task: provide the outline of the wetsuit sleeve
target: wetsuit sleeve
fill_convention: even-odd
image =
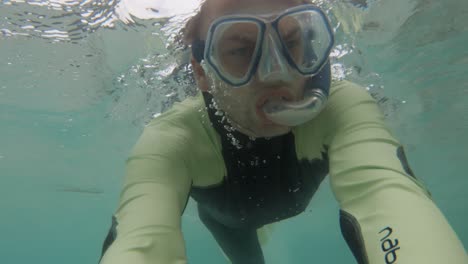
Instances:
[[[385,264],[392,263],[435,264],[444,263],[459,264],[468,263],[468,259],[464,248],[454,231],[432,199],[430,194],[412,172],[406,159],[403,147],[392,134],[385,124],[383,115],[375,101],[366,90],[347,81],[333,87],[326,110],[332,131],[329,149],[331,187],[340,207],[340,222],[342,233],[349,247],[360,264]]]
[[[157,123],[146,128],[126,164],[126,174],[123,188],[120,199],[119,206],[114,215],[115,223],[114,240],[104,253],[100,264],[180,264],[187,263],[186,259],[184,242],[181,230],[181,216],[186,205],[191,182],[184,159],[184,155],[178,152],[184,141],[177,131],[171,130],[166,126]]]

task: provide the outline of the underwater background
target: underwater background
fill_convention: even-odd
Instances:
[[[188,62],[189,50],[177,44],[180,29],[198,6],[200,1],[182,0],[83,0],[0,0],[0,263],[11,264],[41,263],[54,264],[58,263],[77,264],[98,262],[103,242],[111,223],[111,217],[117,205],[124,172],[125,160],[147,122],[173,104],[196,92]],[[365,87],[379,102],[394,133],[404,146],[413,172],[429,187],[435,201],[467,249],[468,243],[468,172],[468,0],[330,0],[317,1],[329,14],[336,31],[336,44],[332,56],[334,78],[351,80]],[[356,263],[340,232],[338,207],[326,179],[304,214],[276,224],[264,252],[268,264],[304,263]],[[183,217],[183,226],[189,263],[227,263],[207,229],[201,224],[191,199]]]

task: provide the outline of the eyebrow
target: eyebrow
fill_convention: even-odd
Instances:
[[[257,41],[257,37],[253,36],[252,37],[243,35],[233,35],[226,38],[229,41],[235,42],[233,41],[240,42],[244,42],[255,43]]]

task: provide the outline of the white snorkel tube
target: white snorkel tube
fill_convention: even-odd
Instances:
[[[309,121],[316,117],[324,107],[327,101],[327,97],[322,90],[318,88],[306,89],[303,100],[296,102],[290,102],[283,100],[270,101],[263,106],[263,110],[267,118],[277,124],[292,127],[300,125]]]

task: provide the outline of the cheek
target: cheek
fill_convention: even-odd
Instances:
[[[255,102],[255,95],[252,88],[250,87],[244,87],[235,91],[234,95],[241,106],[242,107],[245,109],[250,109]]]
[[[233,114],[233,112],[237,112],[240,107],[242,100],[240,100],[240,95],[231,87],[225,87],[226,85],[217,85],[212,91],[212,93],[217,103],[219,108],[229,114]]]
[[[238,88],[230,86],[223,82],[219,80],[213,80],[215,85],[211,86],[211,93],[215,98],[219,105],[222,110],[227,111],[234,110],[236,115],[250,111],[255,100],[255,95],[252,87],[248,86]]]
[[[233,103],[231,104],[243,104],[248,103],[251,99],[252,96],[249,87],[244,87],[238,88],[227,86],[223,87],[221,88],[223,89],[219,89],[219,92],[220,96],[224,97],[224,101],[228,101]]]
[[[235,109],[240,112],[244,112],[248,109],[250,108],[252,98],[250,94],[245,92],[240,89],[233,89],[235,90],[229,92],[229,94],[226,99],[226,101],[230,103],[231,108]]]

